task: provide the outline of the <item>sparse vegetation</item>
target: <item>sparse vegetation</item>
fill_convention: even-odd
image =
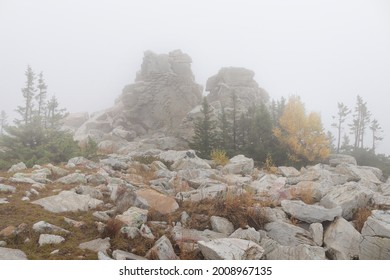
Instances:
[[[226,153],[226,151],[218,149],[214,149],[211,153],[211,158],[216,165],[225,166],[229,161],[229,159]]]
[[[359,208],[354,214],[354,218],[353,216],[355,228],[357,229],[357,231],[361,232],[362,228],[363,228],[364,224],[368,218],[371,214],[372,210],[371,209],[364,207],[366,208]]]

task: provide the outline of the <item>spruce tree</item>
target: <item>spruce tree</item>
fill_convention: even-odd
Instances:
[[[341,134],[343,130],[343,125],[346,120],[347,116],[352,112],[348,109],[347,105],[346,107],[343,103],[338,103],[338,109],[337,116],[332,116],[332,118],[336,120],[334,121],[336,122],[332,123],[332,127],[335,127],[337,130],[337,144],[336,151],[338,154],[340,150],[341,140]]]

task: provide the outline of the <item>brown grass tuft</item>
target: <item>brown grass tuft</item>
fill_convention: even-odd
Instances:
[[[113,238],[119,235],[121,229],[124,224],[124,223],[116,219],[109,219],[106,224],[105,230],[104,231],[102,235],[103,235],[103,238],[108,237]]]
[[[360,208],[354,213],[354,217],[353,217],[355,221],[354,222],[355,227],[360,233],[365,223],[369,216],[371,216],[371,210],[367,208]]]

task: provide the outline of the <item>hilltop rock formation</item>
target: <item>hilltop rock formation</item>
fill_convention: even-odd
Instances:
[[[135,83],[125,86],[122,93],[116,101],[114,106],[106,110],[92,114],[90,118],[75,131],[75,139],[82,142],[87,140],[89,136],[100,144],[100,148],[112,152],[124,147],[130,142],[150,138],[157,139],[153,142],[141,143],[149,148],[167,146],[162,148],[174,148],[168,145],[181,145],[171,139],[164,141],[164,137],[176,136],[180,133],[178,129],[181,122],[188,112],[201,103],[202,93],[202,87],[195,82],[191,67],[191,57],[178,49],[167,54],[156,54],[150,51],[145,51],[141,70],[137,73]],[[79,118],[67,118],[68,127],[75,123]]]

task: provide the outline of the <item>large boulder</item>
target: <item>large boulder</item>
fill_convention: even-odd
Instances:
[[[228,164],[224,166],[223,171],[224,173],[241,174],[251,174],[253,170],[254,166],[254,162],[253,159],[245,157],[244,155],[238,155],[230,159]]]
[[[297,226],[280,221],[266,223],[265,228],[268,236],[279,243],[280,245],[289,246],[297,246],[301,244],[306,244],[312,246],[316,245],[312,238],[311,233],[304,229]]]
[[[175,260],[179,259],[175,253],[173,249],[172,245],[169,239],[164,235],[159,239],[158,239],[152,248],[147,252],[146,257],[147,258],[151,259],[166,260]]]
[[[360,259],[381,260],[390,260],[390,211],[374,210],[363,226],[362,233],[363,240],[360,244],[360,253],[359,255]]]
[[[22,251],[17,249],[5,248],[0,247],[0,260],[27,260],[27,258],[26,254]]]
[[[92,198],[88,195],[79,195],[72,191],[61,191],[58,195],[42,198],[32,202],[34,204],[40,205],[47,211],[55,213],[68,212],[87,211],[103,205],[103,201],[96,199]]]
[[[144,206],[153,209],[161,214],[167,214],[172,213],[177,210],[179,206],[175,199],[173,198],[160,193],[152,189],[141,189],[137,191],[136,190],[137,199],[138,203],[140,203]]]
[[[340,164],[351,164],[356,166],[357,165],[357,161],[356,160],[353,156],[341,154],[331,154],[329,157],[329,162],[330,166],[334,167]]]
[[[334,222],[329,225],[324,234],[324,243],[329,253],[333,259],[344,260],[357,259],[359,255],[359,245],[362,240],[361,234],[347,221],[341,217],[338,217]]]
[[[278,246],[270,252],[265,255],[265,259],[270,260],[326,260],[324,248],[317,246],[310,246],[306,244],[301,244],[296,246]]]
[[[252,241],[234,238],[222,238],[206,242],[204,241],[199,241],[198,244],[201,251],[203,255],[206,259],[215,260],[259,260],[263,257],[264,250],[261,246]]]
[[[356,183],[351,182],[337,188],[333,188],[330,192],[321,199],[320,204],[327,208],[333,208],[339,206],[342,208],[342,215],[345,219],[350,220],[353,216],[356,210],[360,208],[366,207],[370,200],[373,196],[373,192],[361,186]]]
[[[336,217],[341,216],[342,212],[342,208],[339,206],[333,207],[335,208],[329,209],[325,208],[319,205],[308,205],[301,201],[283,200],[281,204],[284,211],[292,216],[297,219],[308,223],[321,223],[325,221],[333,221]]]

